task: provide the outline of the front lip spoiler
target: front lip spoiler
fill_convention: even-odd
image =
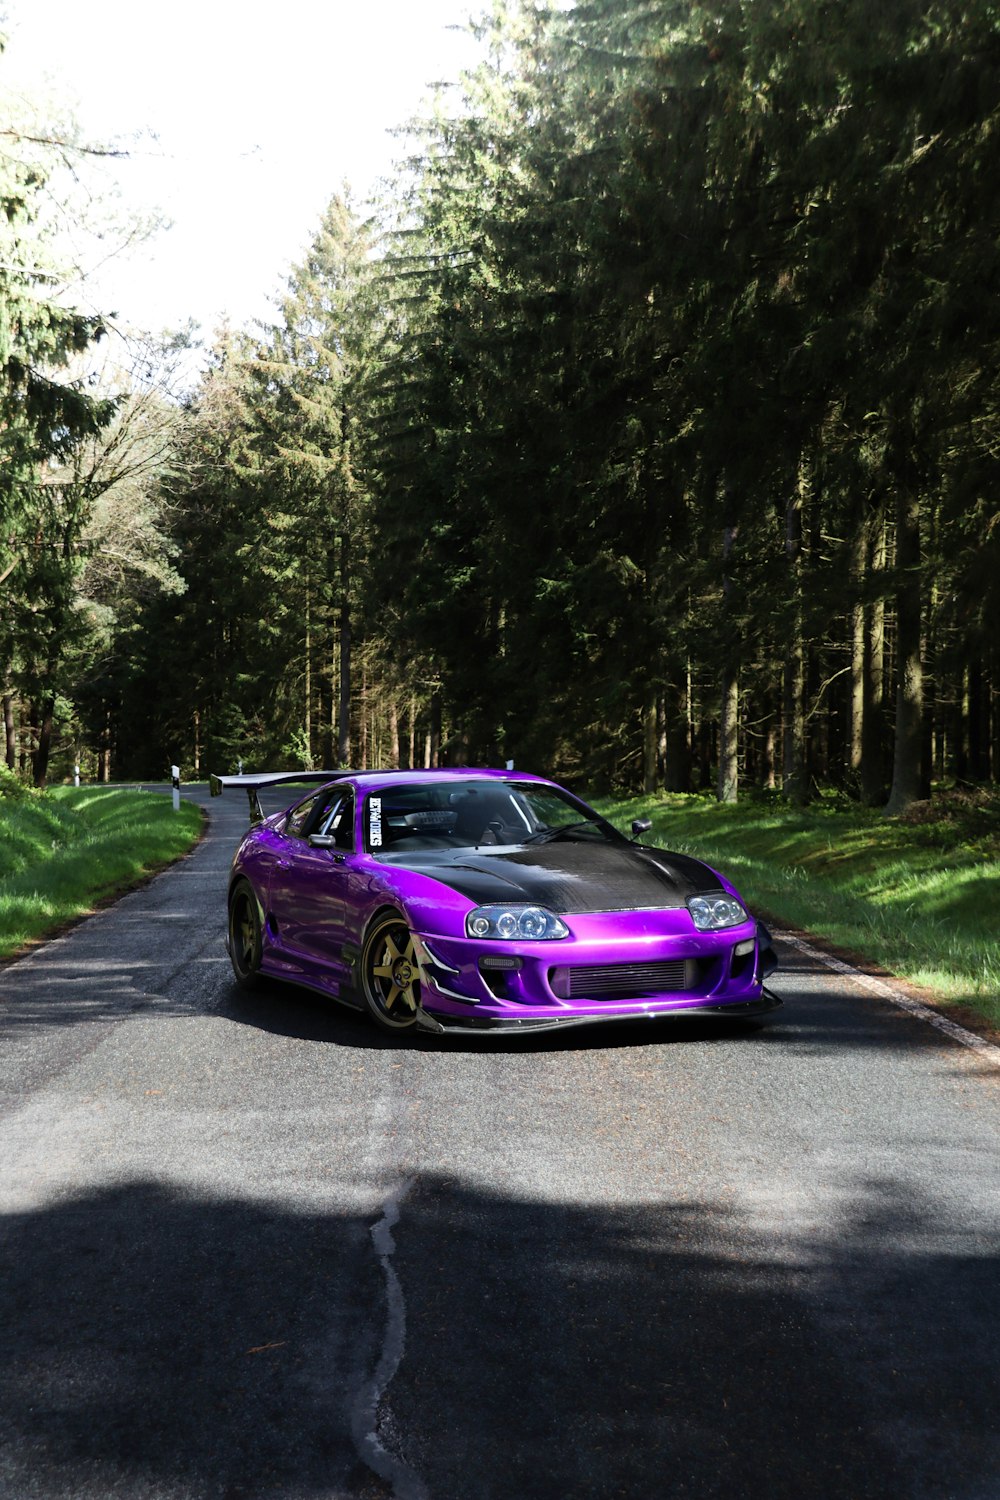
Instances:
[[[494,1036],[532,1033],[643,1020],[656,1022],[690,1018],[724,1021],[750,1019],[769,1014],[782,1007],[784,1001],[765,988],[759,999],[745,1002],[709,1003],[666,1011],[651,1012],[645,1009],[601,1015],[566,1016],[550,1019],[506,1017],[500,1018],[470,1014],[469,1019],[449,1016],[446,1020],[421,1009],[418,1015],[418,1026],[423,1030],[441,1034]]]

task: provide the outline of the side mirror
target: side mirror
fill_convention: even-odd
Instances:
[[[640,818],[632,821],[631,828],[633,841],[638,838],[641,834],[648,832],[652,827],[652,820],[648,818]]]
[[[313,848],[331,849],[335,847],[335,839],[332,835],[316,833],[309,836],[307,841]]]

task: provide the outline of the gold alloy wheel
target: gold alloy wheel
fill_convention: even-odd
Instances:
[[[256,897],[247,881],[240,881],[232,894],[229,913],[229,951],[234,974],[239,984],[245,988],[256,988],[260,981],[261,939],[261,929]]]
[[[420,992],[423,975],[423,965],[418,941],[400,918],[391,915],[378,923],[371,933],[365,946],[364,991],[369,1010],[379,1024],[391,1030],[405,1029],[415,1024],[420,1004]]]
[[[237,940],[240,965],[241,969],[247,970],[252,960],[255,943],[255,932],[248,898],[244,897],[238,904],[234,917],[234,936]]]

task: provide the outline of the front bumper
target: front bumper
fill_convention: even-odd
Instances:
[[[696,932],[687,913],[669,912],[594,913],[571,918],[574,930],[568,939],[505,944],[424,931],[416,935],[422,949],[422,1009],[442,1030],[533,1030],[680,1014],[705,1016],[765,1014],[780,1003],[766,997],[762,982],[774,966],[769,934],[752,920],[724,932]]]

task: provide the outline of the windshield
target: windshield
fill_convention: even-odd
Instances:
[[[584,804],[553,787],[531,783],[496,780],[459,782],[449,781],[393,785],[368,796],[364,818],[365,849],[378,857],[406,856],[412,852],[541,844],[559,839],[592,842],[622,842],[624,837]]]

